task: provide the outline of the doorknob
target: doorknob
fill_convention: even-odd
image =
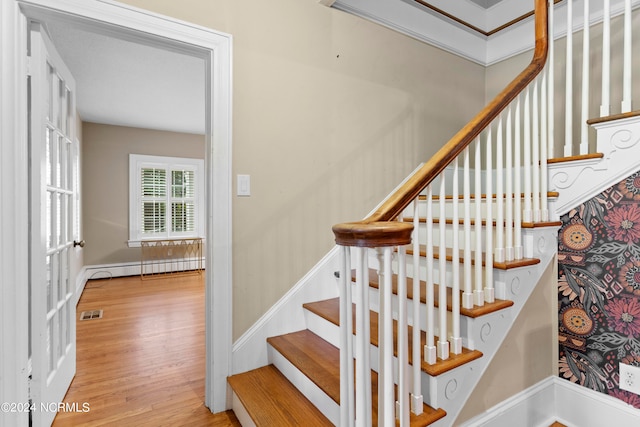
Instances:
[[[85,245],[85,241],[83,240],[78,241],[74,240],[73,245],[75,247],[80,246],[82,249]]]

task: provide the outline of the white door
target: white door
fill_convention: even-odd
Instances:
[[[31,24],[30,33],[30,162],[30,201],[30,321],[30,352],[32,368],[31,390],[33,426],[49,426],[56,414],[57,403],[62,401],[75,373],[76,365],[75,304],[74,294],[75,280],[71,260],[77,228],[75,219],[77,204],[77,163],[78,151],[75,124],[75,82],[40,25]]]

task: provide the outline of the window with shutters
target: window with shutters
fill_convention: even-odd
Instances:
[[[141,240],[204,237],[204,162],[200,159],[177,158],[130,154],[130,246],[137,246]]]

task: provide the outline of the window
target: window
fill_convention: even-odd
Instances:
[[[130,154],[130,236],[129,246],[138,246],[140,240],[166,239],[190,237],[204,237],[204,161],[200,159],[177,158]]]

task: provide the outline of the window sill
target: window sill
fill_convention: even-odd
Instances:
[[[130,248],[138,248],[142,246],[141,243],[142,241],[149,242],[167,240],[193,239],[197,238],[201,238],[203,243],[205,242],[205,238],[203,237],[195,237],[191,236],[193,237],[183,237],[161,238],[154,239],[134,240],[128,240],[126,245]]]

